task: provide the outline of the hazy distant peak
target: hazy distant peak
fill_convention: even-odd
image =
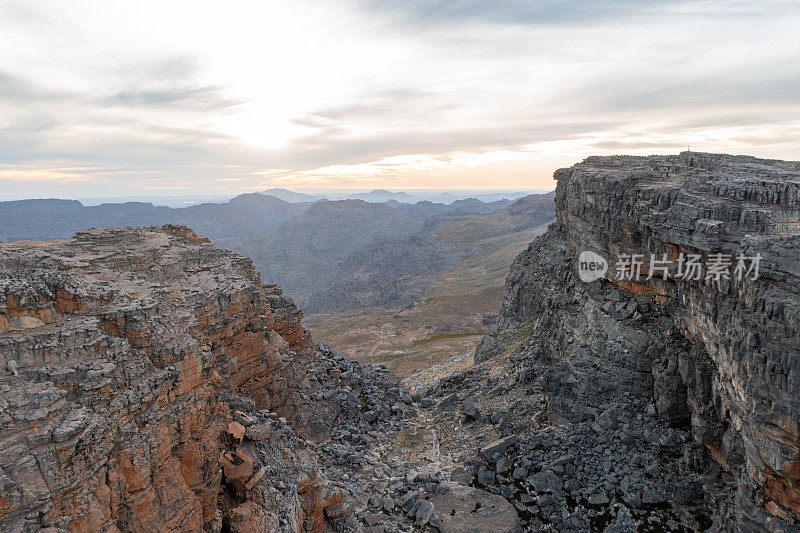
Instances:
[[[262,193],[245,193],[237,196],[228,201],[229,204],[249,205],[261,205],[276,204],[293,203],[273,195],[269,195]]]
[[[259,194],[272,196],[285,201],[293,203],[306,202],[312,202],[325,198],[320,196],[297,192],[282,188],[272,188],[260,192]]]
[[[11,207],[11,206],[27,208],[34,205],[38,207],[43,207],[47,209],[71,207],[72,208],[83,207],[83,203],[78,200],[51,198],[31,198],[31,199],[0,201],[0,205],[4,208]]]
[[[417,199],[413,196],[404,192],[393,192],[382,189],[376,189],[366,193],[357,193],[349,196],[350,198],[357,199],[362,199],[371,202],[386,202],[390,200],[395,200],[401,202],[412,202]]]

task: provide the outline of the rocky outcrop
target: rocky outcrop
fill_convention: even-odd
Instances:
[[[702,454],[683,449],[687,464],[706,475],[707,482],[693,497],[709,501],[717,530],[764,531],[797,531],[800,520],[800,163],[686,152],[676,156],[628,157],[590,157],[578,165],[557,171],[557,221],[515,261],[510,270],[497,330],[486,336],[475,354],[478,362],[505,355],[519,382],[537,381],[546,395],[549,423],[563,427],[590,425],[606,438],[629,442],[624,433],[631,424],[606,424],[603,415],[630,395],[652,399],[658,419],[671,430],[652,440],[654,446],[664,446],[667,435],[679,438],[684,427]],[[596,281],[583,282],[578,278],[579,254],[591,250],[606,260],[610,270]],[[737,276],[737,256],[753,258],[760,254],[759,273]],[[689,254],[700,255],[705,269],[699,279],[683,275]],[[642,508],[626,504],[612,518],[629,521]],[[716,254],[722,254],[723,276],[707,275]],[[632,474],[611,468],[623,485]],[[640,254],[642,265],[631,266],[631,254]],[[605,486],[612,492],[621,486],[617,480]],[[648,263],[651,256],[672,263]]]
[[[12,243],[0,246],[0,531],[34,531],[49,527],[57,531],[258,531],[322,531],[332,514],[325,511],[341,503],[341,494],[323,478],[312,443],[328,440],[332,424],[344,409],[337,394],[322,394],[331,361],[314,346],[301,326],[299,312],[275,285],[263,285],[249,260],[212,247],[208,241],[184,227],[168,226],[161,228],[87,231],[65,241]]]

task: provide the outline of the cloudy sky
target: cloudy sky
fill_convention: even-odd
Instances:
[[[324,188],[549,189],[553,170],[595,153],[676,153],[687,148],[800,160],[800,3],[795,1],[565,0],[365,0],[254,2],[0,0],[0,198],[52,196],[65,197],[236,193],[274,187],[317,189]]]

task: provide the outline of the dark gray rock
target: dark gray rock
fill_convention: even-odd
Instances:
[[[592,423],[592,442],[570,452],[576,455],[597,454],[596,459],[577,466],[576,476],[601,477],[611,486],[628,477],[626,494],[642,494],[642,501],[657,504],[666,496],[682,498],[670,484],[640,492],[644,479],[689,475],[675,471],[619,475],[620,463],[613,451],[621,446],[654,452],[672,467],[675,455],[686,453],[688,463],[712,476],[714,467],[726,471],[726,482],[708,486],[706,497],[716,500],[715,519],[717,528],[756,531],[792,530],[794,520],[800,520],[800,492],[790,474],[800,451],[800,319],[800,163],[686,152],[676,156],[628,157],[592,157],[572,167],[557,171],[557,221],[514,262],[509,273],[501,311],[496,327],[481,341],[475,356],[477,363],[513,348],[509,362],[520,383],[535,383],[547,394],[547,420],[560,425]],[[618,278],[614,263],[625,253],[676,259],[682,254],[701,254],[705,266],[717,252],[734,259],[720,283],[702,276],[696,280],[679,276],[677,260],[670,265],[668,279],[647,276],[648,263],[639,279]],[[602,410],[603,405],[621,405],[634,396],[652,399],[653,407],[641,411],[643,433],[628,433],[630,420]],[[597,252],[611,264],[605,277],[587,284],[577,279],[578,260],[581,251]],[[758,279],[734,279],[735,260],[738,255],[762,257]],[[666,443],[663,430],[649,423],[656,414],[662,427],[688,428],[696,447]]]
[[[428,500],[423,500],[417,507],[415,513],[415,524],[422,526],[428,523],[433,515],[435,511],[434,505]]]
[[[466,399],[462,405],[461,411],[466,421],[470,421],[475,420],[478,416],[478,411],[476,406],[474,402],[470,399]]]
[[[517,443],[519,439],[516,435],[510,435],[512,436],[505,437],[492,442],[481,448],[481,453],[485,458],[490,459],[494,453],[502,453],[512,446]]]
[[[534,490],[539,493],[548,492],[553,492],[562,488],[563,484],[560,478],[551,470],[547,470],[533,474],[527,478],[526,482],[533,487]]]

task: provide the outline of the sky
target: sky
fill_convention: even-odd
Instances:
[[[596,154],[666,154],[685,150],[750,154],[770,158],[800,160],[800,2],[789,0],[742,1],[476,0],[198,1],[0,1],[0,198],[215,194],[235,194],[279,187],[301,190],[344,189],[475,189],[540,190],[553,188],[552,171]]]

